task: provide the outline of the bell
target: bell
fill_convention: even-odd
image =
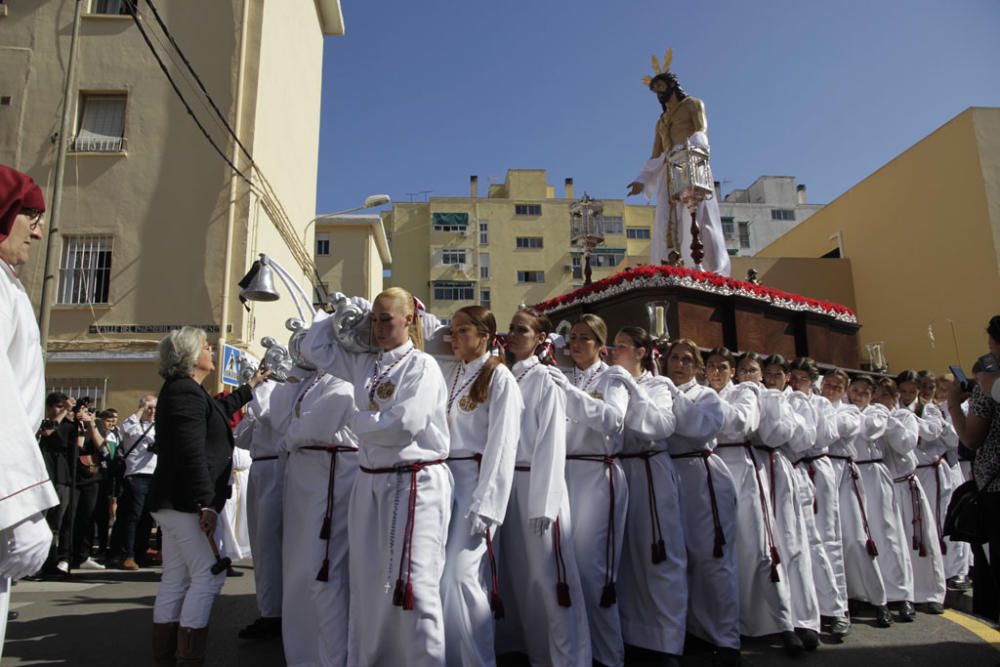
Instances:
[[[241,291],[240,296],[245,299],[253,301],[262,301],[269,302],[278,300],[280,297],[274,286],[273,274],[270,265],[260,261],[257,273],[253,278],[248,286]]]

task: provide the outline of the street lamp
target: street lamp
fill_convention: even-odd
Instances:
[[[596,247],[603,244],[605,239],[602,222],[600,218],[603,212],[603,202],[593,199],[585,192],[583,198],[570,204],[569,210],[571,217],[571,244],[583,248],[584,264],[584,285],[592,284],[592,274],[590,260],[592,250]]]
[[[366,197],[362,205],[357,207],[350,208],[332,213],[326,213],[315,217],[307,223],[303,233],[303,243],[310,224],[314,224],[317,219],[349,213],[357,211],[382,206],[391,203],[391,197],[387,194],[374,194]]]

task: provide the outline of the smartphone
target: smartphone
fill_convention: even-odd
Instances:
[[[950,364],[949,369],[959,384],[963,392],[970,393],[972,390],[974,384],[967,377],[962,369]]]

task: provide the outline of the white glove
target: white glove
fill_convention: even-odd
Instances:
[[[543,536],[549,529],[552,523],[550,519],[546,517],[530,518],[529,523],[532,531],[539,536]]]
[[[479,514],[470,512],[466,517],[469,521],[471,526],[470,531],[470,535],[474,537],[479,537],[484,536],[486,532],[492,527],[492,522]]]
[[[558,386],[564,390],[566,390],[571,386],[567,377],[560,369],[554,366],[545,366],[545,368],[553,382]]]
[[[45,520],[43,513],[38,513],[12,527],[0,532],[0,577],[8,577],[15,581],[40,571],[47,558],[52,540],[52,532]]]
[[[630,394],[633,395],[638,392],[638,385],[632,375],[621,366],[614,365],[605,370],[605,376],[615,379],[623,383]]]

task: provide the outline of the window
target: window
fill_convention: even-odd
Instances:
[[[488,280],[490,277],[490,270],[489,253],[479,253],[480,280]]]
[[[90,397],[90,405],[96,409],[105,409],[105,389],[108,379],[88,378],[57,378],[49,380],[46,393],[60,392],[78,400],[85,397]]]
[[[725,216],[721,218],[721,219],[724,236],[727,240],[735,237],[735,227],[734,218]]]
[[[788,221],[795,221],[795,209],[771,209],[771,220]]]
[[[329,283],[325,282],[320,282],[319,284],[314,286],[314,298],[313,300],[314,304],[321,304],[325,302],[329,293]]]
[[[71,150],[77,152],[120,152],[125,150],[124,128],[126,99],[125,94],[109,95],[81,94],[78,132],[71,145]]]
[[[433,213],[432,218],[432,226],[434,231],[443,232],[466,232],[468,228],[468,213]]]
[[[100,14],[123,15],[130,16],[127,6],[128,2],[133,2],[136,0],[94,0],[91,9],[91,13],[96,14]]]
[[[749,222],[739,222],[739,242],[740,248],[745,249],[750,248],[750,241]]]
[[[541,204],[515,204],[515,216],[540,216],[542,213]]]
[[[316,233],[316,255],[321,256],[325,256],[330,254],[330,233]]]
[[[442,249],[442,264],[448,265],[461,264],[466,264],[466,251],[461,249]]]
[[[516,237],[516,249],[539,249],[543,248],[543,237]]]
[[[647,228],[628,227],[626,231],[627,239],[644,240],[649,240],[651,237],[651,231]]]
[[[479,220],[479,245],[489,245],[489,235],[488,220]]]
[[[624,261],[624,253],[596,253],[591,255],[591,264],[592,268],[600,268],[615,267]]]
[[[109,300],[110,274],[112,262],[112,238],[100,236],[65,236],[64,240],[59,275],[59,282],[57,304],[106,304]]]
[[[599,219],[605,234],[624,234],[623,216],[600,216]]]
[[[433,299],[440,301],[471,301],[475,299],[473,283],[466,282],[437,281],[433,283]]]
[[[544,271],[538,271],[531,270],[527,271],[517,271],[517,283],[539,283],[544,282]]]
[[[578,280],[583,278],[582,263],[582,258],[578,255],[572,257],[572,278]]]
[[[480,289],[480,303],[483,307],[487,308],[491,308],[491,296],[490,289],[486,288]]]

